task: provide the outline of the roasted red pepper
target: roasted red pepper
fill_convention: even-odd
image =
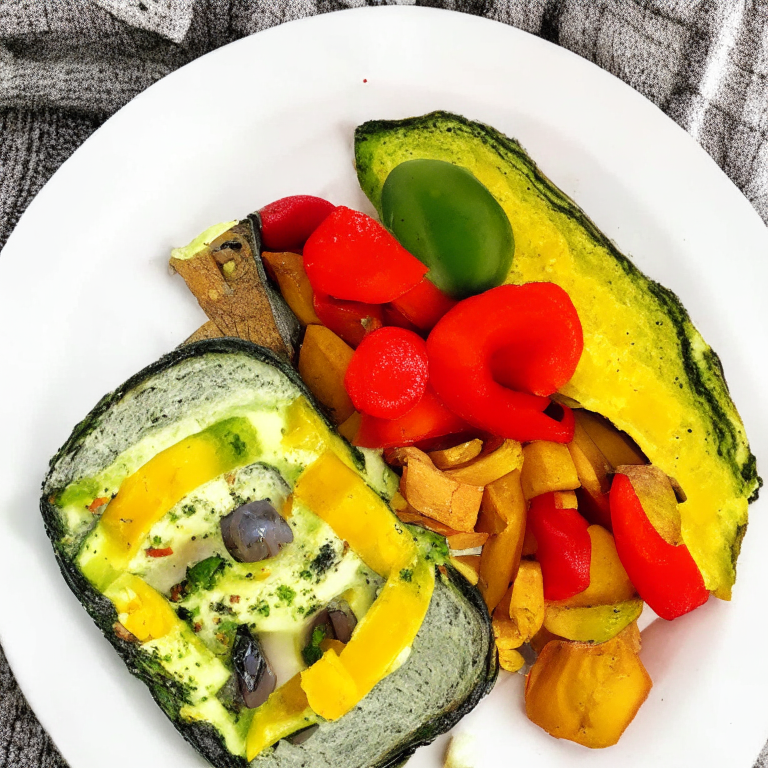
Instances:
[[[588,522],[574,509],[557,509],[553,492],[533,498],[528,514],[527,523],[536,539],[537,545],[536,558],[541,566],[544,586],[544,597],[548,600],[560,600],[569,598],[585,590],[590,582],[591,539],[588,533]]]
[[[385,448],[409,445],[425,440],[446,435],[471,431],[471,426],[447,409],[428,386],[422,398],[416,406],[404,416],[396,419],[382,419],[362,414],[360,428],[354,440],[355,446],[371,448]]]
[[[702,576],[686,545],[671,545],[658,533],[649,520],[628,477],[622,474],[615,474],[610,493],[610,505],[614,536],[618,555],[631,581],[644,601],[663,619],[670,620],[689,612],[706,602],[709,596]]]
[[[392,306],[421,331],[429,332],[435,325],[457,302],[439,289],[428,278],[424,278],[419,284],[392,302]]]
[[[347,369],[344,380],[345,388],[358,412],[383,419],[395,419],[404,416],[416,406],[423,397],[428,381],[428,361],[425,341],[414,332],[396,327],[384,327],[366,336],[355,351]]]
[[[339,300],[325,294],[315,291],[313,303],[316,314],[321,323],[331,330],[353,348],[357,347],[366,335],[380,328],[384,325],[381,305],[371,304],[360,302]]]
[[[339,205],[319,226],[305,244],[303,253],[305,269],[314,290],[342,299],[373,304],[383,304],[394,300],[417,285],[427,272],[427,267],[403,248],[383,226],[364,214]]]
[[[573,375],[583,348],[582,328],[573,304],[565,291],[553,283],[532,283],[523,285],[504,285],[461,301],[440,320],[430,334],[427,342],[431,384],[445,405],[469,423],[494,434],[521,441],[546,440],[564,443],[572,440],[574,427],[573,413],[565,406],[552,407],[547,397],[566,383]]]
[[[393,303],[381,304],[384,326],[392,326],[406,329],[417,333],[421,333],[420,329],[411,322],[397,309]]]
[[[274,251],[300,251],[309,237],[328,215],[334,210],[335,206],[322,198],[306,195],[297,195],[280,199],[260,209],[262,242],[265,250]]]
[[[147,556],[154,558],[160,558],[170,556],[173,554],[173,550],[171,547],[161,548],[153,548],[151,547],[146,550]]]

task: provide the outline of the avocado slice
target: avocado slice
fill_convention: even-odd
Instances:
[[[509,217],[517,247],[507,282],[517,284],[541,281],[557,283],[569,293],[583,325],[585,349],[577,370],[562,393],[603,416],[634,438],[651,462],[679,482],[688,498],[680,507],[683,538],[703,574],[707,588],[721,598],[729,600],[736,575],[736,562],[747,523],[748,503],[756,498],[761,482],[740,416],[730,397],[719,358],[701,337],[677,296],[646,276],[602,234],[584,212],[540,171],[518,142],[490,127],[447,112],[438,112],[399,121],[370,121],[358,127],[355,134],[355,159],[360,186],[381,215],[381,191],[388,174],[402,162],[419,158],[448,161],[470,170],[491,192]]]
[[[42,489],[41,510],[64,579],[133,674],[141,678],[178,731],[211,763],[219,768],[246,767],[245,740],[254,711],[244,707],[233,674],[233,642],[245,623],[260,639],[281,683],[301,668],[301,638],[315,612],[340,592],[359,617],[370,607],[382,582],[310,509],[293,502],[289,519],[297,546],[289,545],[276,557],[259,563],[240,563],[231,558],[221,538],[219,519],[243,503],[266,497],[281,510],[301,473],[322,451],[330,451],[386,501],[396,492],[396,477],[376,454],[357,450],[340,438],[293,368],[276,354],[245,341],[230,338],[199,341],[176,350],[139,373],[101,401],[79,425],[53,459]],[[323,722],[302,744],[283,740],[259,754],[250,764],[286,768],[303,765],[372,767],[399,765],[421,744],[426,744],[451,727],[491,689],[499,671],[490,619],[480,594],[444,561],[446,542],[405,527],[436,573],[435,587],[427,613],[405,662],[384,678],[349,713],[334,721]],[[163,477],[180,446],[202,470],[202,486],[179,485],[168,514],[147,516],[149,531],[127,564],[114,555],[114,522],[104,528],[110,501],[132,476],[148,487]],[[135,532],[138,520],[119,520]],[[277,646],[285,650],[285,659],[270,654]],[[106,555],[109,569],[97,566]]]

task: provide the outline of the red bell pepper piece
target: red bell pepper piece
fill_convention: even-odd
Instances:
[[[491,433],[522,441],[547,440],[563,443],[572,440],[574,428],[573,414],[568,407],[551,405],[546,395],[552,394],[570,379],[578,363],[583,347],[582,328],[573,303],[563,289],[553,283],[531,283],[523,285],[504,285],[461,301],[440,320],[430,334],[427,342],[431,383],[445,405],[468,422]],[[550,416],[555,409],[560,418]]]
[[[357,347],[366,335],[382,327],[384,325],[381,305],[369,304],[360,302],[339,300],[319,292],[315,292],[313,299],[315,312],[320,321],[353,348]]]
[[[171,547],[161,548],[153,548],[151,547],[146,550],[147,556],[154,558],[160,558],[169,556],[173,554],[173,550]]]
[[[396,419],[405,415],[415,407],[423,397],[428,381],[428,361],[425,341],[414,332],[396,327],[383,327],[364,337],[353,355],[346,372],[344,381],[345,387],[357,411],[382,419]]]
[[[391,302],[418,284],[427,272],[427,267],[402,247],[390,232],[371,217],[340,205],[327,217],[306,242],[303,253],[305,269],[314,290],[342,299],[375,304]]]
[[[426,276],[419,284],[393,301],[392,306],[396,309],[422,332],[429,332],[446,313],[455,306],[457,302],[439,289]]]
[[[420,329],[411,322],[395,307],[393,303],[388,303],[380,306],[382,306],[382,315],[385,326],[391,326],[401,328],[412,331],[416,333],[421,333]]]
[[[588,533],[588,523],[575,509],[557,509],[553,492],[535,497],[531,502],[527,522],[536,539],[537,545],[536,560],[541,564],[545,600],[561,600],[569,598],[585,590],[590,582],[591,539]]]
[[[631,581],[644,601],[663,619],[670,620],[689,612],[706,602],[709,596],[702,576],[687,547],[683,544],[676,546],[667,542],[656,530],[648,518],[632,485],[630,478],[622,474],[616,474],[613,479],[610,495],[610,506],[614,537],[619,557]]]
[[[334,210],[335,206],[322,198],[306,195],[297,195],[279,199],[258,210],[261,220],[261,232],[264,249],[271,251],[300,251],[309,237],[326,217]]]
[[[462,433],[472,430],[471,426],[455,415],[443,405],[428,385],[424,395],[417,405],[405,415],[395,419],[381,419],[361,413],[361,423],[353,445],[370,448],[386,448],[410,445],[425,440],[451,434]]]

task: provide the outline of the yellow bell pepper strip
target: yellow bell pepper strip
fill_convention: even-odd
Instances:
[[[354,471],[347,466],[332,452],[326,451],[302,473],[294,489],[294,503],[301,502],[332,527],[336,534],[350,546],[372,570],[384,577],[388,577],[395,564],[409,561],[415,556],[416,548],[411,536],[384,502]]]
[[[129,632],[142,642],[158,639],[170,633],[180,621],[166,598],[155,590],[140,578],[129,573],[123,573],[106,590],[104,594],[114,604],[118,614],[118,620]]]
[[[282,686],[273,692],[263,704],[255,710],[246,739],[246,755],[249,762],[265,749],[271,746],[281,739],[319,721],[319,717],[310,707],[301,684],[301,676],[297,674]]]
[[[358,690],[355,680],[334,649],[329,649],[320,660],[301,673],[301,686],[312,709],[318,714],[328,720],[336,720],[352,709],[362,697]]]
[[[392,671],[402,653],[410,647],[425,617],[434,587],[434,567],[421,557],[413,539],[382,500],[362,479],[331,452],[326,452],[304,471],[294,489],[294,501],[303,503],[332,527],[338,536],[346,541],[368,566],[387,579],[376,601],[358,625],[350,641],[339,656],[331,649],[313,667],[302,674],[302,684],[312,709],[328,719],[336,719],[352,709],[383,678]]]
[[[124,570],[137,552],[154,524],[182,499],[198,487],[235,468],[251,463],[258,453],[259,443],[255,429],[248,419],[239,417],[225,420],[187,437],[159,453],[122,482],[117,494],[108,505],[94,532],[103,539],[100,559],[82,562],[84,573],[102,592],[120,571]]]

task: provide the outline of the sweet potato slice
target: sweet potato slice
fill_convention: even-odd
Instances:
[[[527,677],[525,696],[527,714],[530,720],[555,737],[567,739],[591,748],[603,748],[615,744],[634,717],[651,690],[652,682],[637,654],[631,627],[605,643],[595,644],[553,640],[545,645]]]
[[[483,508],[505,523],[505,527],[500,533],[489,536],[481,555],[479,588],[491,612],[503,597],[519,566],[525,533],[527,506],[523,495],[519,469],[486,486],[483,498]]]
[[[299,356],[298,370],[301,377],[309,389],[322,404],[328,408],[335,423],[341,424],[351,417],[355,411],[353,404],[344,387],[344,376],[354,351],[340,338],[326,327],[319,325],[310,325],[307,329]]]
[[[266,270],[271,279],[278,284],[281,294],[302,325],[321,324],[320,320],[315,313],[313,291],[303,265],[303,257],[299,254],[288,252],[263,252],[262,257]]]
[[[549,441],[535,441],[523,447],[523,454],[524,458],[521,479],[525,498],[529,500],[534,497],[552,491],[560,491],[573,490],[579,487],[580,483],[577,472],[567,446]]]
[[[498,448],[486,454],[482,454],[463,466],[447,470],[446,475],[455,481],[477,486],[486,486],[515,470],[520,469],[523,463],[523,451],[520,443],[513,440],[505,440]]]
[[[483,448],[483,442],[477,438],[445,449],[433,451],[429,453],[430,458],[438,469],[445,470],[453,468],[466,463],[477,457],[481,452]]]
[[[523,561],[512,585],[505,594],[493,612],[493,626],[499,649],[517,648],[529,641],[541,629],[545,616],[545,607],[541,569],[538,563],[531,561]]]
[[[458,551],[462,550],[471,549],[483,546],[486,542],[489,535],[483,532],[465,533],[457,532],[459,533],[447,534],[446,536],[448,543],[450,549]]]
[[[473,532],[483,494],[483,488],[458,482],[436,468],[427,455],[417,449],[407,449],[407,467],[404,473],[404,495],[408,502],[416,511],[441,522],[460,532]]]
[[[612,534],[600,525],[592,525],[587,529],[591,542],[590,571],[590,583],[587,589],[565,600],[551,602],[552,605],[564,607],[583,607],[616,604],[636,598],[637,593],[620,561]]]
[[[512,673],[518,672],[525,665],[525,659],[518,651],[510,649],[499,649],[498,654],[500,667],[506,671]]]
[[[598,523],[610,529],[611,525],[608,493],[610,489],[610,473],[614,470],[612,466],[577,420],[576,420],[574,439],[568,446],[581,486],[577,493],[580,503],[580,512],[591,522]]]
[[[630,436],[619,430],[609,421],[600,415],[586,410],[581,409],[574,412],[576,422],[588,435],[609,463],[614,467],[621,465],[637,465],[649,463],[647,459],[641,450]]]
[[[478,582],[479,562],[480,556],[454,556],[449,559],[451,563],[474,587]]]
[[[555,507],[558,509],[578,509],[578,505],[576,492],[572,490],[566,491],[558,491],[554,492]]]

